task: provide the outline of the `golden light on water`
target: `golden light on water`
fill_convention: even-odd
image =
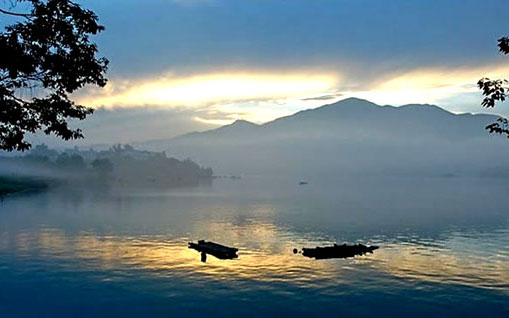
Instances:
[[[239,247],[239,258],[232,260],[221,260],[209,255],[205,264],[201,262],[199,253],[187,247],[187,243],[191,238],[170,239],[163,236],[102,236],[84,232],[74,236],[68,236],[62,231],[54,229],[47,229],[37,233],[23,232],[11,237],[2,232],[1,237],[0,248],[5,250],[13,245],[17,252],[23,254],[38,250],[43,257],[50,259],[67,259],[78,260],[84,269],[120,270],[142,270],[152,275],[161,276],[178,276],[183,277],[201,275],[220,280],[234,280],[243,279],[267,282],[281,281],[290,284],[310,286],[327,286],[344,282],[350,274],[370,268],[376,272],[386,273],[400,278],[430,282],[467,285],[468,286],[504,290],[509,283],[509,256],[503,251],[499,254],[486,258],[463,251],[452,251],[420,244],[408,243],[395,243],[387,244],[371,255],[351,259],[319,260],[310,259],[291,253],[294,247],[323,245],[332,243],[301,240],[295,241],[294,235],[267,223],[256,223],[241,227],[230,224],[206,224],[209,231],[217,234],[218,241]],[[458,244],[453,236],[447,244]],[[231,227],[230,233],[224,230]]]
[[[509,260],[507,256],[503,257],[482,260],[478,257],[471,255],[448,253],[430,248],[425,248],[423,245],[414,244],[410,245],[402,245],[394,246],[389,249],[382,250],[376,255],[377,267],[393,276],[409,279],[419,280],[429,282],[459,284],[475,287],[490,288],[494,286],[498,286],[502,288],[509,285]]]
[[[237,239],[242,239],[250,233],[253,238],[264,238],[266,243],[261,244],[256,250],[242,249],[239,253],[239,259],[229,260],[219,260],[212,256],[208,256],[206,263],[201,262],[200,255],[197,251],[188,248],[187,244],[191,239],[184,238],[169,240],[162,238],[150,238],[122,236],[97,236],[90,233],[83,233],[75,237],[67,237],[59,230],[49,230],[42,232],[35,239],[39,244],[32,243],[32,248],[39,248],[45,257],[53,258],[65,255],[70,258],[82,260],[85,265],[93,268],[122,270],[123,269],[148,271],[158,275],[164,275],[165,270],[172,275],[183,276],[199,274],[209,276],[214,279],[247,279],[261,281],[270,281],[290,279],[294,279],[299,282],[312,280],[318,277],[332,279],[336,274],[327,269],[328,265],[324,262],[317,262],[292,253],[292,247],[288,244],[279,245],[267,243],[267,238],[270,242],[274,234],[272,227],[263,228],[259,223],[257,230],[247,229],[237,233]],[[28,243],[25,238],[19,245]]]

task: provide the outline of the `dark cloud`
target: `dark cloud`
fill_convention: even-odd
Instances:
[[[305,98],[301,99],[302,101],[325,100],[323,101],[335,99],[344,95],[340,93],[335,93],[337,94],[331,94],[314,97]]]
[[[93,0],[85,4],[95,10],[108,29],[98,38],[100,50],[111,59],[111,74],[133,77],[156,73],[169,69],[182,73],[188,72],[199,73],[230,69],[281,69],[318,68],[341,71],[350,77],[367,78],[398,70],[420,67],[441,67],[477,65],[497,59],[496,39],[509,30],[509,21],[506,17],[509,1],[505,0],[480,1],[474,0],[422,1],[395,0],[389,1],[361,0],[329,1],[289,1],[227,0],[205,1],[194,1],[192,6],[182,5],[183,1],[157,1],[117,0],[105,1]]]
[[[457,67],[466,68],[507,61],[497,51],[496,40],[509,31],[509,21],[506,17],[509,6],[508,0],[479,1],[475,0],[422,1],[395,0],[293,1],[226,0],[187,1],[91,0],[83,4],[97,13],[107,30],[96,37],[101,53],[110,59],[111,67],[108,75],[111,79],[135,81],[152,78],[169,71],[180,76],[235,71],[276,72],[337,73],[342,77],[341,92],[368,90],[397,75],[417,69],[435,68],[444,69]],[[212,127],[192,119],[213,117],[204,110],[145,108],[99,110],[91,117],[77,125],[83,128],[86,138],[79,143],[102,143],[166,138],[196,130],[203,130]],[[478,96],[473,94],[466,100],[459,98],[451,100],[448,106],[456,110],[480,110]],[[304,102],[325,101],[341,96],[337,94],[325,94],[320,96],[304,98]],[[415,99],[416,103],[429,102]],[[267,95],[267,102],[274,97]]]
[[[134,108],[98,109],[90,116],[85,120],[72,122],[72,126],[82,128],[85,138],[80,140],[69,142],[63,142],[59,139],[38,134],[30,138],[36,143],[46,143],[55,146],[62,146],[77,145],[82,146],[102,144],[122,143],[142,141],[153,139],[169,138],[192,131],[199,131],[209,129],[214,126],[209,125],[193,120],[194,117],[205,112],[199,111],[164,109],[150,107]]]

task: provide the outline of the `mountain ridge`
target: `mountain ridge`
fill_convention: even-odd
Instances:
[[[157,151],[165,150],[169,155],[179,158],[190,158],[219,172],[239,174],[248,173],[296,173],[300,171],[329,173],[383,173],[415,173],[420,170],[430,174],[441,173],[449,175],[467,171],[481,171],[487,164],[505,166],[499,153],[509,155],[509,147],[502,147],[508,143],[505,138],[488,134],[484,129],[486,125],[496,120],[497,116],[484,114],[454,114],[435,105],[423,104],[412,104],[396,107],[388,105],[383,106],[361,99],[351,98],[339,102],[301,111],[260,125],[241,120],[212,130],[197,132],[155,142],[149,142],[136,146],[143,149]]]
[[[398,106],[388,105],[379,105],[364,99],[352,97],[337,102],[335,103],[327,104],[314,108],[302,110],[290,115],[281,117],[262,124],[258,124],[245,120],[239,119],[230,124],[229,124],[212,129],[192,132],[169,138],[162,138],[141,142],[138,144],[166,141],[217,132],[231,129],[235,129],[239,127],[260,128],[270,126],[278,122],[303,116],[312,113],[333,111],[344,111],[350,107],[356,108],[355,110],[358,115],[359,110],[370,111],[377,110],[406,111],[419,110],[434,111],[446,115],[464,117],[466,116],[471,117],[488,118],[494,121],[498,118],[498,116],[489,114],[479,114],[465,113],[455,114],[439,106],[431,104],[421,104],[415,103]]]

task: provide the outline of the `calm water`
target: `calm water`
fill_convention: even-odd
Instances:
[[[279,315],[378,316],[492,316],[509,317],[509,181],[493,179],[439,178],[420,179],[398,178],[331,180],[310,179],[310,185],[298,186],[298,180],[250,177],[240,180],[216,180],[211,186],[174,190],[126,189],[56,189],[43,193],[8,197],[0,205],[0,316],[113,316],[239,316]],[[382,247],[373,254],[353,259],[313,260],[292,253],[292,249],[330,244],[336,242],[376,244]],[[187,241],[200,239],[211,240],[240,248],[237,260],[218,260],[211,256],[203,264],[198,253],[187,248]]]

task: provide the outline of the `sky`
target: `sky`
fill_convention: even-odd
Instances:
[[[335,0],[96,0],[82,0],[81,5],[96,12],[106,30],[95,38],[102,55],[110,59],[109,82],[105,89],[87,88],[73,95],[77,101],[98,110],[83,126],[89,142],[123,142],[167,138],[191,131],[211,129],[241,119],[262,123],[303,110],[335,102],[346,97],[364,98],[379,104],[401,105],[411,103],[436,104],[453,112],[489,112],[480,107],[481,96],[475,84],[482,77],[509,77],[509,59],[497,51],[497,39],[509,33],[509,0]],[[509,115],[509,106],[501,104],[494,112]]]

